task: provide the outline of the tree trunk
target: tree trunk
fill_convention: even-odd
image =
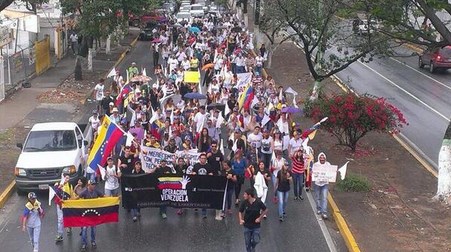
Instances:
[[[448,202],[448,204],[451,204],[451,123],[450,123],[445,134],[439,154],[438,167],[439,165],[438,176],[438,182],[436,198],[442,201]]]
[[[315,80],[313,88],[311,95],[309,99],[310,101],[314,101],[314,100],[318,99],[320,90],[322,86],[322,81],[320,80]]]
[[[267,52],[267,62],[265,68],[266,68],[270,69],[272,65],[272,63],[273,49],[271,48],[269,48]]]

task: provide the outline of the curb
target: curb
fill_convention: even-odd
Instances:
[[[130,44],[130,48],[126,50],[122,52],[120,56],[113,66],[112,68],[116,68],[123,60],[127,54],[130,50],[131,47],[132,49],[136,44],[138,40],[139,36],[139,34]],[[92,96],[93,88],[84,98],[84,99],[79,102],[83,105],[87,104],[86,103],[88,98]],[[110,71],[107,71],[105,75],[104,79],[107,79],[107,77]]]
[[[330,191],[329,191],[327,200],[332,210],[332,214],[342,236],[349,251],[354,252],[360,252],[360,249],[343,216],[342,215],[340,210],[334,200]],[[343,90],[347,93],[349,89],[346,86],[335,74],[332,78],[335,83]],[[263,67],[262,72],[263,77],[266,78],[268,74]],[[251,50],[255,58],[256,54],[255,51]]]
[[[349,228],[346,222],[334,200],[330,191],[328,194],[328,202],[332,210],[332,214],[336,223],[349,251],[354,252],[360,252],[360,249],[357,244],[354,237]]]
[[[15,180],[12,180],[5,190],[1,193],[0,198],[0,208],[4,208],[3,207],[11,195],[15,187]]]

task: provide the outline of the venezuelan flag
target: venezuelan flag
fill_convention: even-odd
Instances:
[[[100,224],[114,222],[118,222],[119,201],[119,197],[103,197],[101,198],[89,199],[67,200],[62,202],[63,219],[64,227],[76,227],[95,226]]]
[[[97,171],[99,165],[104,166],[108,157],[115,146],[120,139],[125,133],[122,129],[117,126],[108,116],[105,116],[103,120],[101,125],[98,130],[98,135],[90,152],[88,158],[88,163],[89,167],[95,171]]]
[[[239,108],[240,110],[244,108],[245,109],[249,109],[249,107],[253,99],[254,95],[254,91],[252,86],[250,85],[248,85],[243,91],[240,96],[238,102]]]
[[[131,88],[130,84],[126,84],[122,89],[116,100],[115,105],[117,107],[119,107],[127,96],[128,99],[128,95],[132,90],[132,86]]]

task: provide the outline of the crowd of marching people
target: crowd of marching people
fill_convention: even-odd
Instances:
[[[258,243],[255,231],[259,228],[260,216],[254,212],[253,218],[244,216],[244,209],[252,208],[252,204],[256,199],[259,204],[257,208],[262,218],[267,218],[266,206],[267,196],[278,206],[277,218],[282,222],[286,220],[288,198],[292,189],[295,201],[304,201],[303,190],[309,191],[312,187],[311,170],[315,161],[313,150],[307,144],[315,129],[302,130],[293,120],[294,114],[300,112],[296,103],[289,103],[286,90],[281,86],[277,86],[275,80],[263,73],[267,52],[263,45],[253,54],[252,38],[244,24],[233,15],[225,15],[221,17],[209,16],[175,24],[161,25],[155,29],[149,49],[153,57],[154,79],[149,77],[145,67],[133,63],[127,69],[117,70],[110,85],[106,88],[107,80],[101,79],[94,89],[94,97],[97,102],[97,108],[89,119],[94,139],[105,115],[127,133],[119,142],[107,160],[104,175],[99,176],[95,167],[87,167],[86,179],[82,178],[74,189],[66,181],[56,187],[62,200],[70,198],[90,198],[106,196],[119,196],[120,179],[123,174],[140,174],[144,173],[217,176],[226,176],[228,180],[224,209],[217,210],[215,220],[221,220],[232,214],[234,206],[239,207],[240,224],[245,226],[246,247],[250,250]],[[160,149],[172,153],[196,150],[199,154],[198,162],[194,163],[181,157],[171,160],[162,160],[149,171],[144,170],[140,158],[144,146]],[[317,184],[317,213],[327,219],[327,182]],[[58,213],[57,242],[63,241],[63,231],[61,204],[57,202]],[[140,217],[140,208],[128,209],[135,223]],[[82,250],[86,250],[88,228],[82,228]],[[188,72],[202,76],[198,82],[191,82],[185,77]],[[105,186],[102,192],[95,188],[96,181],[102,180],[98,177],[103,177]],[[240,202],[242,188],[245,183],[254,189],[244,191],[244,202]],[[95,248],[95,227],[91,227],[91,245]],[[160,207],[160,214],[163,219],[167,218],[167,207]],[[24,216],[35,222],[37,217],[26,210]],[[27,209],[33,209],[35,196],[31,195]],[[327,162],[325,154],[321,153],[317,162]],[[202,217],[207,219],[207,209],[201,209]],[[175,213],[182,215],[188,210],[180,209]]]

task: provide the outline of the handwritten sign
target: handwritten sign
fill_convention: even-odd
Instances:
[[[321,165],[317,163],[314,163],[312,170],[312,181],[323,182],[327,182],[331,183],[336,182],[337,168],[339,167],[336,165]]]

